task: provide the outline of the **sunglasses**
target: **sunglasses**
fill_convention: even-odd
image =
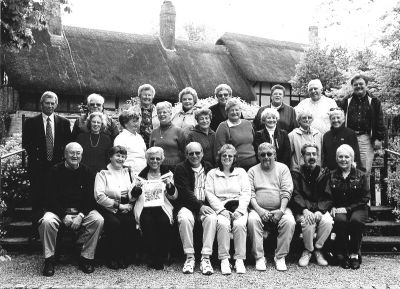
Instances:
[[[193,155],[200,156],[201,152],[199,151],[195,151],[197,152],[189,152],[188,155],[191,156],[195,156]]]
[[[97,106],[98,107],[102,106],[104,104],[98,103],[89,103],[90,106],[95,107]]]
[[[223,153],[222,158],[234,158],[234,155],[224,154]]]
[[[227,93],[222,93],[217,95],[219,96],[217,97],[227,97],[230,95]]]
[[[335,108],[330,108],[330,111],[336,111],[334,110],[342,111],[344,110],[338,107],[333,107]]]
[[[264,157],[268,156],[269,157],[273,156],[273,153],[271,152],[266,152],[268,153],[262,152],[264,153],[260,153],[260,156],[264,158]]]
[[[301,117],[302,120],[313,119],[313,117],[311,116],[305,116]]]
[[[159,157],[150,157],[149,160],[154,161],[154,160],[157,161],[161,161],[161,158]]]

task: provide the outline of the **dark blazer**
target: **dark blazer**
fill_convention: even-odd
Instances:
[[[27,119],[23,125],[22,146],[26,149],[28,156],[28,167],[35,170],[47,167],[49,163],[46,158],[46,140],[42,114]],[[65,146],[71,141],[71,132],[69,119],[54,114],[54,143],[53,158],[51,162],[51,166],[63,160]]]
[[[274,132],[274,143],[276,150],[276,155],[277,161],[283,163],[289,167],[290,165],[290,161],[291,149],[290,142],[288,137],[288,133],[284,130],[278,128],[278,125]],[[258,157],[258,147],[261,143],[266,142],[271,142],[269,133],[265,127],[264,129],[260,130],[255,133],[254,142],[254,149]]]

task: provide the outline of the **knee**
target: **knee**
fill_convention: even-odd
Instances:
[[[217,229],[220,230],[224,230],[229,231],[230,229],[230,222],[226,217],[219,215],[217,221]]]
[[[293,215],[292,215],[287,214],[283,215],[279,223],[279,227],[280,227],[285,230],[292,230],[294,231],[296,224],[295,220],[293,216]]]
[[[194,226],[194,219],[192,214],[190,213],[192,212],[184,212],[183,209],[178,213],[178,221],[179,225],[187,226],[190,225]]]
[[[260,218],[257,213],[253,213],[251,212],[248,217],[248,221],[247,221],[249,229],[252,229],[257,227],[262,226],[262,223]]]
[[[240,218],[236,220],[233,223],[233,228],[234,230],[247,231],[247,221],[242,220],[242,218]]]
[[[45,228],[52,227],[56,226],[57,228],[59,224],[55,216],[55,215],[50,214],[52,215],[46,213],[41,220],[41,222],[40,226],[41,226]]]
[[[102,228],[104,225],[104,218],[99,214],[97,214],[94,220],[94,223],[96,227]]]
[[[206,216],[205,217],[203,221],[203,223],[213,225],[211,226],[215,226],[217,224],[218,218],[217,220],[217,215],[215,214],[210,214]]]

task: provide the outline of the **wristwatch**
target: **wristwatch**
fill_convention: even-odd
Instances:
[[[86,216],[81,212],[77,215],[81,216],[82,219]]]

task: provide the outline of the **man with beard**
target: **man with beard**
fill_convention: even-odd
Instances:
[[[292,200],[290,205],[296,218],[296,221],[301,224],[304,246],[305,248],[299,260],[299,266],[304,267],[308,265],[313,253],[319,266],[327,266],[328,264],[321,251],[321,250],[331,231],[333,224],[333,220],[329,212],[332,206],[332,200],[325,192],[326,182],[329,176],[329,169],[323,170],[317,163],[317,159],[319,155],[318,147],[314,144],[305,144],[301,149],[302,156],[304,160],[304,164],[299,167],[299,170],[292,171],[293,184],[294,186]],[[316,231],[316,236],[315,245],[313,238]]]
[[[250,203],[251,207],[248,218],[248,230],[252,245],[252,252],[256,260],[256,270],[261,271],[266,271],[263,243],[263,236],[264,230],[274,229],[278,229],[277,246],[274,259],[277,271],[287,271],[285,258],[289,252],[290,245],[295,228],[295,221],[292,212],[287,206],[293,190],[293,184],[289,169],[285,164],[275,161],[276,155],[276,151],[274,145],[266,142],[259,145],[258,150],[258,156],[260,163],[249,169],[248,173],[251,186],[251,199]]]

